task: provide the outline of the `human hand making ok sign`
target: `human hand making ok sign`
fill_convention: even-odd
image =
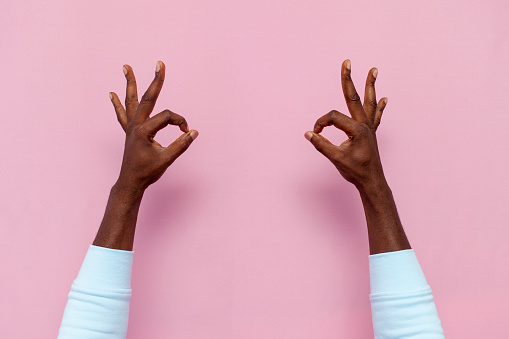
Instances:
[[[185,118],[166,109],[152,117],[150,117],[164,82],[165,74],[165,64],[158,60],[154,79],[138,103],[137,85],[132,68],[124,64],[124,73],[127,80],[125,106],[125,110],[115,92],[110,92],[110,98],[113,104],[119,122],[126,133],[126,139],[123,160],[118,182],[130,189],[142,191],[159,179],[166,170],[190,145],[199,133],[195,130],[189,130],[188,125]],[[183,134],[166,148],[153,139],[156,133],[168,125],[178,125]]]
[[[305,133],[305,137],[324,155],[333,163],[344,178],[355,185],[359,189],[364,189],[369,186],[376,185],[385,181],[376,138],[376,131],[380,123],[382,113],[387,103],[387,98],[382,98],[377,104],[374,84],[379,71],[373,67],[368,74],[365,87],[364,103],[362,104],[353,83],[351,76],[351,60],[345,60],[342,65],[341,72],[341,79],[342,87],[347,106],[351,116],[351,118],[335,110],[331,111],[317,120],[313,130]],[[327,126],[334,126],[345,132],[349,138],[338,146],[333,144],[319,133]]]

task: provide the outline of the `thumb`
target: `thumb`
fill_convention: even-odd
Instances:
[[[305,135],[306,139],[310,141],[316,149],[326,157],[330,160],[336,152],[337,154],[337,148],[328,140],[324,137],[319,134],[309,131],[305,133]]]
[[[164,156],[169,163],[170,164],[175,160],[183,153],[187,150],[193,141],[198,137],[199,133],[195,130],[192,130],[183,134],[172,143],[168,146],[166,148],[163,152]]]

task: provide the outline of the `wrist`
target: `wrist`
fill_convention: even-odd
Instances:
[[[357,185],[357,189],[362,197],[377,196],[385,193],[390,192],[390,188],[384,176],[380,177],[374,178],[361,184]]]
[[[111,188],[104,216],[95,239],[92,245],[104,247],[131,251],[133,246],[136,223],[138,212],[144,191],[144,189],[138,188],[138,186],[129,185],[119,179]]]
[[[124,181],[119,178],[115,184],[111,188],[110,194],[121,200],[125,203],[134,203],[140,199],[143,195],[145,188],[138,185],[132,184]]]

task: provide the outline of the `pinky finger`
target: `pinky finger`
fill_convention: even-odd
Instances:
[[[382,115],[385,108],[387,104],[388,100],[388,98],[384,97],[386,98],[383,98],[378,102],[375,114],[374,121],[374,130],[376,131],[378,127],[380,124]]]
[[[110,98],[114,107],[116,115],[117,115],[117,119],[119,122],[124,131],[126,131],[127,127],[127,117],[126,112],[118,97],[116,93],[112,92],[110,92]]]

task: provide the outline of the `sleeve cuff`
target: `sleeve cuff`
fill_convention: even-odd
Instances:
[[[379,293],[405,293],[429,288],[428,284],[413,249],[408,249],[397,251],[380,253],[369,256],[370,281],[372,294]]]
[[[74,283],[81,286],[91,288],[104,290],[105,289],[131,289],[131,279],[133,256],[134,251],[130,251],[113,249],[92,245],[90,245],[77,277]]]

